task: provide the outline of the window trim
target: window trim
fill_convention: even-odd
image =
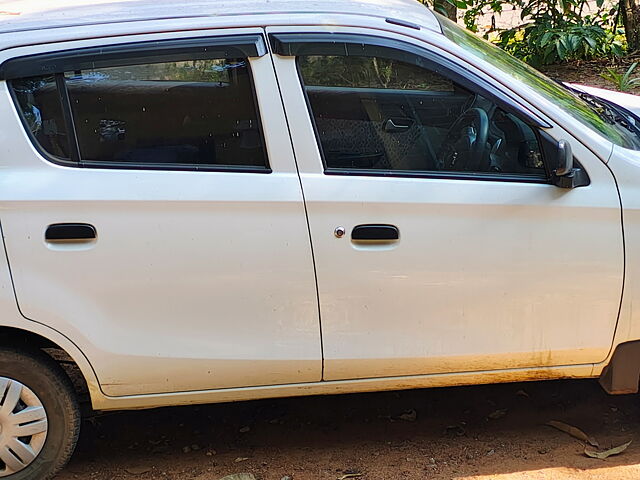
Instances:
[[[379,177],[434,179],[457,180],[491,181],[527,183],[544,185],[551,184],[550,180],[546,177],[523,174],[500,173],[486,172],[455,172],[420,170],[392,170],[368,169],[329,168],[325,167],[324,174],[329,175]]]
[[[82,168],[124,170],[143,170],[166,171],[216,172],[239,173],[253,173],[268,174],[272,173],[272,169],[268,166],[264,167],[245,165],[208,165],[188,164],[166,163],[147,163],[99,161],[93,160],[82,160],[79,165],[73,165]]]
[[[257,173],[268,174],[272,173],[253,74],[249,59],[266,55],[266,44],[262,34],[242,34],[216,37],[205,37],[141,42],[75,49],[18,57],[6,61],[0,65],[0,81],[7,80],[11,98],[28,137],[36,151],[48,161],[57,165],[70,167],[129,170],[183,171]],[[66,83],[65,72],[90,68],[103,68],[199,59],[223,59],[228,58],[246,58],[252,96],[260,138],[266,166],[236,165],[143,163],[137,162],[114,162],[99,160],[83,159],[80,150],[75,121]],[[31,130],[20,106],[12,81],[30,77],[52,75],[55,80],[59,103],[63,114],[67,137],[69,158],[61,158],[46,151],[40,144]]]
[[[297,72],[323,164],[325,174],[330,175],[449,179],[551,184],[551,170],[542,147],[541,133],[552,126],[538,117],[525,111],[509,98],[503,98],[499,90],[483,79],[465,70],[458,64],[440,55],[403,41],[365,34],[303,33],[271,33],[269,39],[274,53],[284,56],[295,56]],[[311,105],[306,90],[299,62],[299,57],[312,55],[327,56],[362,56],[369,57],[378,56],[416,65],[441,74],[463,87],[481,94],[506,112],[518,116],[534,131],[543,157],[545,175],[539,175],[473,172],[443,172],[424,170],[409,171],[337,168],[328,167]]]
[[[211,59],[261,57],[267,54],[264,38],[261,34],[245,34],[216,37],[202,37],[136,42],[94,47],[86,47],[17,57],[7,60],[0,65],[0,80],[8,80],[94,68],[116,67],[173,61]]]
[[[66,130],[67,130],[67,139],[70,161],[77,164],[81,161],[79,142],[76,131],[73,110],[70,99],[66,79],[64,73],[56,73],[54,76],[57,91],[61,107]]]

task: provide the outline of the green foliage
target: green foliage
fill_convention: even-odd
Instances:
[[[605,7],[605,0],[596,0],[596,10],[588,13],[589,0],[443,0],[465,10],[463,18],[466,26],[474,32],[478,32],[477,20],[481,14],[488,12],[499,14],[507,7],[521,9],[522,24],[514,28],[498,31],[486,32],[485,38],[491,37],[498,45],[517,57],[535,66],[555,63],[571,60],[582,60],[606,56],[621,56],[624,52],[623,31],[617,29],[617,8]]]
[[[456,8],[466,8],[466,4],[464,1],[454,0],[418,0],[422,2],[422,3],[431,4],[434,10],[444,16],[449,18],[454,19],[456,12]]]
[[[631,76],[637,67],[639,62],[634,62],[626,72],[622,73],[617,72],[615,69],[607,68],[605,72],[601,74],[601,77],[613,83],[619,91],[626,92],[636,87],[640,87],[640,77],[631,78]]]
[[[507,51],[535,66],[550,64],[571,60],[582,60],[607,56],[620,56],[623,52],[623,46],[617,38],[599,24],[590,24],[587,19],[581,23],[565,22],[556,25],[547,17],[539,17],[525,26],[503,31],[499,35],[498,45]]]
[[[529,20],[525,25],[501,32],[499,36],[499,45],[515,55],[536,66],[570,60],[581,60],[605,56],[620,56],[623,51],[623,46],[611,31],[612,22],[615,22],[613,12],[604,9],[604,0],[598,0],[597,7],[599,8],[593,15],[585,15],[584,11],[587,5],[587,0],[529,0],[523,7],[521,18]],[[520,34],[520,41],[516,40]]]
[[[158,79],[197,82],[229,82],[229,71],[240,65],[230,61],[219,59],[206,59],[204,60],[195,60],[146,65],[145,67],[151,72],[149,78]]]

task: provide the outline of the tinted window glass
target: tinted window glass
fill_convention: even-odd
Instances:
[[[299,60],[299,67],[315,123],[327,169],[342,169],[441,172],[500,173],[546,177],[537,137],[531,128],[518,118],[501,110],[492,102],[459,86],[441,74],[417,66],[382,58],[347,56],[301,56]]]
[[[416,66],[398,62],[388,59],[372,57],[340,56],[303,56],[300,61],[306,85],[341,87],[395,89],[435,91],[454,91],[452,82],[439,75]]]
[[[41,147],[50,154],[62,158],[69,158],[67,131],[57,90],[54,76],[43,76],[22,79],[12,81],[12,86],[27,127]]]
[[[211,166],[217,165],[267,167],[248,63],[245,59],[229,60],[215,59],[160,63],[69,72],[65,75],[75,122],[81,158],[87,161],[118,162],[141,164]]]
[[[615,143],[626,148],[640,150],[640,138],[619,123],[608,121],[581,98],[558,83],[553,81],[530,66],[497,47],[442,16],[437,14],[442,26],[443,32],[447,37],[468,52],[490,64],[501,71],[507,73],[517,80],[523,83],[553,103],[561,106],[563,110]]]

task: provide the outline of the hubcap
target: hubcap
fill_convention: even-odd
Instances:
[[[6,377],[0,377],[0,477],[6,477],[24,469],[34,461],[44,446],[48,430],[47,416],[44,407],[38,397],[29,388],[17,381]]]

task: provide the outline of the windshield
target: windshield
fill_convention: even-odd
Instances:
[[[624,126],[606,119],[578,96],[560,84],[550,79],[525,63],[505,52],[496,46],[480,38],[476,35],[444,17],[437,14],[445,36],[470,53],[478,57],[522,82],[550,101],[559,106],[578,120],[595,130],[612,142],[623,147],[640,150],[640,139]]]

